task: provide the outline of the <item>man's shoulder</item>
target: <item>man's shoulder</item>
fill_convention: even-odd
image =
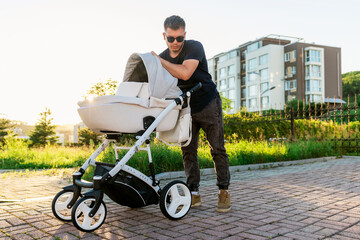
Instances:
[[[200,42],[196,40],[184,40],[186,41],[186,45],[188,45],[190,47],[197,47],[201,46],[202,48],[202,46],[201,42]]]
[[[162,58],[164,58],[168,55],[170,54],[168,54],[169,50],[168,48],[166,49],[158,55]]]

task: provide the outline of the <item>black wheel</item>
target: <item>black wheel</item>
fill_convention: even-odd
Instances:
[[[82,198],[76,202],[73,208],[71,213],[72,221],[75,227],[80,230],[86,232],[91,232],[99,228],[104,222],[106,217],[107,211],[105,203],[102,201],[98,210],[94,216],[92,217],[89,216],[90,211],[92,210],[94,206],[96,201],[94,197],[88,197],[90,196]]]
[[[67,206],[70,202],[72,199],[74,195],[74,192],[71,190],[62,190],[55,196],[52,202],[52,211],[55,217],[59,219],[60,220],[69,222],[70,220],[71,222],[71,207],[70,210]]]
[[[191,193],[188,187],[184,182],[176,180],[171,182],[164,187],[161,192],[160,199],[160,208],[163,214],[168,218],[172,220],[176,220],[180,219],[186,215],[190,209],[191,205]]]

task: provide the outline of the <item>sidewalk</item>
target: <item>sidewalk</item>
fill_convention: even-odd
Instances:
[[[108,215],[103,226],[93,233],[83,233],[79,231],[70,223],[64,223],[58,220],[52,215],[51,208],[52,197],[70,182],[58,176],[41,176],[14,178],[0,178],[1,185],[0,192],[0,240],[21,239],[61,239],[65,240],[76,239],[217,239],[341,239],[360,239],[360,157],[345,157],[340,159],[258,170],[241,170],[233,172],[230,190],[232,205],[232,210],[228,213],[219,213],[215,212],[217,201],[216,175],[203,176],[200,191],[203,203],[201,207],[192,209],[184,218],[178,221],[171,221],[163,216],[158,206],[154,205],[136,209],[132,209],[118,205],[112,202],[107,202]],[[162,186],[170,180],[162,181]]]

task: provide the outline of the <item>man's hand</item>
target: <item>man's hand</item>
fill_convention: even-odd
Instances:
[[[159,55],[158,55],[153,51],[151,51],[151,54],[155,56],[160,58]]]

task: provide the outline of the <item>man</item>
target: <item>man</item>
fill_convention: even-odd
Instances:
[[[185,92],[201,81],[203,87],[198,91],[192,94],[190,102],[192,121],[192,139],[190,144],[186,147],[182,147],[183,161],[188,185],[192,194],[192,207],[196,207],[201,205],[201,199],[199,193],[200,171],[197,158],[197,154],[199,131],[201,127],[204,131],[211,148],[211,152],[215,165],[217,176],[217,185],[219,188],[217,212],[228,212],[230,209],[230,195],[227,190],[230,183],[229,162],[224,145],[224,141],[222,107],[221,99],[214,83],[208,71],[207,61],[203,47],[200,42],[192,40],[186,40],[185,23],[181,17],[177,16],[169,16],[164,23],[164,31],[163,36],[168,48],[159,55],[162,66],[171,74],[178,79],[178,86]],[[152,54],[157,56],[153,51]]]

